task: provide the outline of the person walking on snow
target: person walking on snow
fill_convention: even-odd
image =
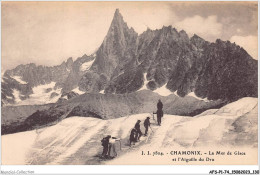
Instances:
[[[147,117],[144,122],[145,132],[145,134],[143,135],[147,136],[148,131],[148,127],[150,127],[150,117]]]
[[[109,145],[108,154],[109,158],[112,158],[117,157],[116,144],[117,140],[118,141],[120,142],[120,139],[115,137],[111,137],[109,140]],[[120,144],[120,149],[121,147],[121,143]]]
[[[134,146],[136,141],[137,135],[136,137],[137,133],[137,131],[134,127],[131,131],[129,140],[130,142],[130,146],[132,146],[132,142]]]
[[[161,118],[163,117],[163,113],[162,109],[158,109],[156,113],[157,115],[157,121],[159,126],[161,126]]]
[[[101,157],[101,158],[105,158],[107,159],[112,158],[117,156],[117,154],[115,146],[116,141],[117,141],[121,142],[120,141],[120,139],[115,137],[111,137],[111,135],[108,135],[102,139],[101,142],[103,147],[103,151]],[[120,147],[121,147],[121,143],[120,143]]]
[[[162,110],[163,106],[163,104],[159,98],[157,105],[157,109],[160,110]]]
[[[109,154],[108,155],[110,145],[109,147],[109,140],[111,137],[111,135],[108,135],[102,139],[101,142],[103,147],[103,151],[101,157],[104,158],[108,158]]]
[[[163,104],[159,98],[157,105],[157,112],[152,114],[157,114],[157,121],[159,126],[161,126],[161,119],[163,116],[163,112],[162,107],[163,109]]]
[[[141,136],[142,136],[142,133],[140,127],[141,120],[138,120],[137,123],[136,123],[134,128],[137,130],[136,139],[136,141],[139,141]]]

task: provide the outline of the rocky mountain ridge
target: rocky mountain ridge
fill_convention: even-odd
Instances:
[[[61,97],[65,94],[77,89],[83,92],[92,93],[97,93],[102,92],[112,94],[122,94],[135,92],[144,87],[153,91],[163,86],[182,97],[193,91],[199,97],[211,100],[223,99],[233,101],[242,97],[257,97],[257,61],[252,58],[244,49],[237,45],[228,41],[217,40],[213,44],[196,35],[190,38],[184,30],[178,31],[171,26],[156,30],[152,30],[148,29],[140,35],[135,32],[133,28],[129,28],[123,18],[118,9],[117,9],[107,34],[103,42],[97,51],[93,55],[89,56],[85,55],[74,61],[70,58],[65,62],[58,66],[51,67],[41,66],[36,66],[35,64],[19,65],[15,69],[6,71],[2,79],[2,105],[9,104],[15,104],[19,101],[27,100],[34,93],[32,88],[55,81],[55,86],[51,89],[60,89],[61,94],[54,92],[48,98]]]

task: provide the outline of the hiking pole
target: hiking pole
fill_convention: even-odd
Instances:
[[[152,132],[154,131],[152,129],[151,126],[149,126]]]

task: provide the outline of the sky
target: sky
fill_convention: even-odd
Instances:
[[[254,59],[258,58],[257,34],[258,36],[257,2],[2,2],[2,23],[1,27],[2,33],[2,72],[8,69],[12,69],[21,64],[35,63],[37,65],[42,65],[51,66],[60,64],[71,56],[75,60],[85,54],[90,55],[98,49],[107,33],[115,11],[118,7],[129,27],[133,27],[136,32],[140,34],[149,28],[156,29],[171,25],[179,31],[184,29],[191,38],[195,34],[213,43],[216,39],[229,40],[243,47]]]

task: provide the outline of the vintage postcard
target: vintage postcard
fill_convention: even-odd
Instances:
[[[1,9],[2,16],[1,101],[1,156],[3,165],[258,165],[258,6],[258,2],[79,2],[32,2],[2,2]]]

